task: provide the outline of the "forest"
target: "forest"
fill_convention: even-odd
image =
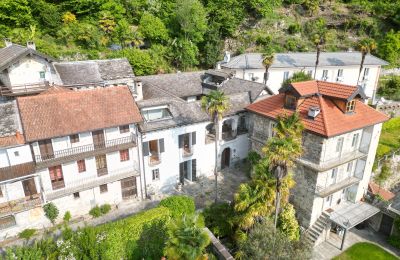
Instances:
[[[97,59],[125,57],[130,61],[136,75],[142,75],[212,68],[223,56],[223,51],[227,50],[234,54],[249,52],[260,52],[265,53],[295,51],[315,51],[315,35],[324,35],[323,51],[332,51],[356,49],[359,41],[369,39],[375,42],[377,47],[371,53],[389,61],[392,67],[400,66],[400,1],[384,0],[1,0],[0,5],[0,37],[9,38],[15,43],[23,45],[28,41],[35,41],[38,50],[61,60]]]

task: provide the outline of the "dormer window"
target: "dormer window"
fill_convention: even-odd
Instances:
[[[152,121],[159,120],[168,119],[172,117],[170,112],[168,108],[165,106],[161,107],[146,108],[142,109],[142,114],[146,121]]]
[[[295,96],[290,95],[286,95],[285,100],[285,107],[289,109],[296,109],[297,99]]]
[[[346,103],[346,113],[353,112],[354,112],[355,108],[355,100],[352,100]]]

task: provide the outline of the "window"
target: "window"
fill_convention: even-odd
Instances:
[[[157,169],[153,169],[152,172],[152,179],[153,181],[158,180],[160,179],[160,175],[158,167]]]
[[[336,148],[336,152],[339,152],[339,154],[342,150],[344,139],[345,138],[341,137],[339,139],[338,137]]]
[[[288,79],[289,77],[289,72],[287,71],[285,71],[283,77],[283,79],[284,81]]]
[[[84,160],[79,160],[77,161],[78,171],[79,173],[87,171],[86,170],[85,160],[83,159]]]
[[[124,126],[119,126],[119,128],[120,134],[129,132],[129,125],[122,125]]]
[[[358,143],[359,135],[359,133],[357,133],[353,135],[352,143],[352,147],[356,147]]]
[[[307,73],[309,76],[312,76],[313,70],[308,70]]]
[[[331,175],[331,179],[335,179],[338,171],[338,168],[333,168],[335,169],[332,169]]]
[[[328,70],[323,70],[322,80],[327,80],[328,78]]]
[[[161,161],[161,159],[160,154],[164,152],[164,139],[162,138],[163,139],[154,140],[146,142],[143,142],[143,156],[149,156],[149,163],[150,165],[154,165],[160,163]]]
[[[52,185],[53,190],[54,190],[66,187],[65,186],[63,178],[63,174],[61,165],[56,166],[50,167],[49,168],[49,173]]]
[[[96,166],[97,171],[97,175],[100,176],[106,175],[108,174],[107,165],[106,155],[105,154],[101,155],[95,156]]]
[[[341,82],[343,79],[343,69],[339,69],[337,75],[337,81]]]
[[[8,228],[16,225],[15,217],[11,215],[1,218],[0,219],[0,230],[6,229]]]
[[[146,121],[151,121],[163,119],[168,119],[172,117],[170,112],[168,108],[164,107],[160,108],[142,109],[142,114]]]
[[[369,68],[366,68],[364,69],[363,80],[368,80],[369,72]]]
[[[129,150],[127,149],[123,150],[121,150],[120,153],[120,159],[121,163],[123,161],[128,161],[129,159]]]
[[[14,156],[18,157],[20,155],[19,152],[20,151],[14,151]]]
[[[353,161],[352,161],[348,163],[347,166],[347,172],[351,172],[353,167]]]
[[[353,112],[355,108],[355,100],[352,100],[346,103],[346,112]]]
[[[285,100],[285,107],[290,109],[294,109],[296,108],[297,98],[291,95],[286,95]]]
[[[75,199],[81,198],[80,197],[80,193],[78,192],[77,192],[73,193],[74,200]]]
[[[39,73],[40,75],[40,79],[45,79],[45,71],[41,71]]]
[[[193,154],[193,148],[192,146],[196,144],[196,132],[191,132],[193,133],[188,133],[181,135],[178,136],[178,142],[179,148],[182,148],[183,156],[189,156]]]
[[[107,184],[104,184],[99,186],[100,192],[100,193],[104,193],[108,192],[108,188]]]
[[[79,142],[79,134],[73,134],[75,135],[70,135],[69,139],[70,137],[70,141],[71,145],[73,143],[75,143]]]
[[[255,81],[254,80],[254,73],[249,73],[248,76],[249,76],[249,80]]]
[[[192,160],[190,160],[180,163],[179,166],[180,171],[179,174],[179,179],[182,184],[184,183],[184,179],[186,179],[190,181],[196,181],[197,177],[196,168],[197,170],[196,164],[197,166],[196,159]]]
[[[270,122],[269,127],[269,137],[274,137],[276,134],[275,128],[277,124],[276,122]]]

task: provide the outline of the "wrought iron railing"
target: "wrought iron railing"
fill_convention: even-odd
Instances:
[[[28,84],[13,85],[10,87],[4,86],[0,86],[0,96],[14,96],[25,95],[33,93],[38,93],[47,90],[49,87],[49,82],[45,81],[41,82]]]
[[[108,140],[101,143],[95,144],[91,144],[80,146],[74,147],[53,152],[52,154],[36,155],[35,154],[35,158],[36,162],[42,162],[59,158],[66,157],[79,154],[90,152],[98,150],[102,150],[107,148],[114,147],[125,144],[130,143],[134,143],[136,146],[136,139],[133,134],[129,136],[125,137],[116,139]]]
[[[10,201],[3,203],[0,204],[0,216],[3,216],[11,214],[29,210],[39,206],[41,206],[42,201],[39,194],[37,194],[30,196],[15,200]]]

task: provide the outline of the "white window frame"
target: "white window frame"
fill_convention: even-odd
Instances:
[[[328,75],[329,71],[324,69],[322,72],[322,80],[325,81],[328,79]]]
[[[160,173],[159,168],[155,168],[157,169],[153,169],[152,172],[152,181],[159,181],[160,179]]]
[[[354,135],[353,133],[352,143],[352,147],[353,147],[357,148],[359,141],[359,133],[355,133]]]
[[[287,80],[288,78],[289,80],[289,71],[284,71],[283,76],[283,81]]]
[[[345,137],[340,137],[337,139],[336,146],[336,150],[335,148],[336,153],[341,153],[343,148],[344,138]]]

